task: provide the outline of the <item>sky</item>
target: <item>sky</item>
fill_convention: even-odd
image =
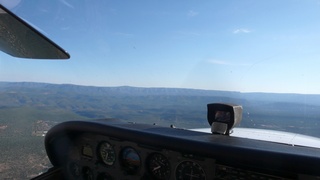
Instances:
[[[129,0],[119,1],[98,0],[94,1],[84,0],[35,0],[31,1],[21,0],[0,0],[0,2],[67,51],[71,56],[70,60],[63,61],[19,59],[0,52],[0,81],[29,82],[42,82],[62,84],[73,84],[95,86],[167,87],[250,92],[263,92],[320,94],[320,50],[320,0],[255,0],[193,1],[189,0],[179,1],[161,1],[151,0],[138,2]]]

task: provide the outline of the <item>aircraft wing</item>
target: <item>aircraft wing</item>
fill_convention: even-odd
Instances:
[[[294,133],[263,129],[243,128],[234,128],[232,134],[231,132],[230,136],[237,137],[252,139],[279,143],[285,144],[293,146],[300,146],[309,147],[320,148],[320,138]],[[200,128],[198,129],[189,129],[191,130],[201,132],[211,133],[211,129],[209,128]]]

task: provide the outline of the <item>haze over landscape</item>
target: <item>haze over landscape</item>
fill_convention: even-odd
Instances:
[[[305,134],[313,136],[320,137],[319,129],[320,105],[320,95],[279,94],[267,93],[243,93],[237,92],[174,88],[145,88],[124,86],[118,87],[102,87],[82,86],[67,84],[62,85],[45,83],[19,82],[0,82],[0,141],[5,145],[0,147],[0,178],[29,178],[45,171],[50,167],[50,163],[46,157],[43,135],[53,126],[63,121],[113,118],[130,122],[140,123],[155,124],[168,127],[173,125],[179,128],[198,128],[209,127],[206,117],[206,104],[215,102],[234,103],[243,105],[243,119],[239,127],[271,129]],[[17,158],[16,154],[26,154]]]

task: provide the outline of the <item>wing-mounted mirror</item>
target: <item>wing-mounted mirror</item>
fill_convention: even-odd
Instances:
[[[7,9],[0,4],[0,50],[10,55],[15,57],[37,59],[69,59],[70,55],[64,50],[60,47],[31,26],[18,17],[12,13]]]

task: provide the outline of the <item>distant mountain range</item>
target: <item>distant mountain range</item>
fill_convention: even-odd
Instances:
[[[80,94],[93,95],[107,95],[105,94],[114,95],[130,95],[134,96],[147,95],[168,95],[197,96],[237,96],[238,92],[221,91],[209,90],[189,89],[181,88],[147,88],[126,86],[112,87],[106,87],[86,86],[67,84],[54,84],[44,83],[22,82],[0,82],[0,91],[16,90],[19,89],[23,91],[28,90],[35,89],[44,91],[45,90],[49,92],[71,92]]]
[[[204,90],[197,89],[177,88],[153,88],[133,87],[129,86],[109,87],[81,86],[82,85],[62,84],[39,83],[29,82],[0,82],[0,92],[26,92],[53,93],[68,93],[79,94],[95,96],[106,96],[104,95],[113,96],[167,96],[194,96],[219,97],[223,97],[229,99],[243,99],[256,101],[277,102],[282,102],[303,104],[320,105],[320,95],[301,94],[283,93],[245,93],[233,91]]]

